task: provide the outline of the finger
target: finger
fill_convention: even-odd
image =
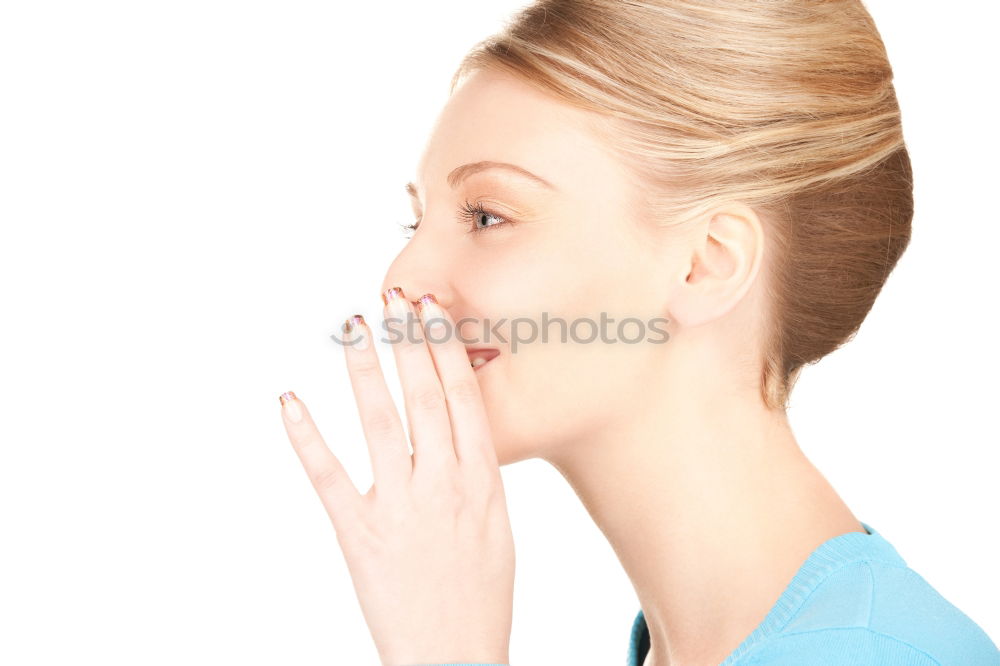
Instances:
[[[328,449],[304,404],[291,392],[281,394],[282,418],[290,441],[334,525],[335,530],[340,533],[351,515],[357,511],[362,498],[339,461]]]
[[[465,346],[455,333],[454,322],[445,309],[439,305],[432,294],[426,294],[419,299],[419,312],[423,325],[428,346],[441,383],[445,393],[455,451],[458,462],[486,463],[494,467],[498,464],[491,437],[487,415],[478,380],[472,367]]]
[[[387,325],[392,333],[392,344],[398,372],[402,386],[414,453],[413,470],[426,463],[432,470],[451,467],[457,464],[451,437],[451,429],[443,389],[439,380],[426,343],[423,338],[419,317],[399,287],[394,287],[383,293]]]
[[[346,363],[372,464],[374,482],[377,489],[389,491],[400,488],[409,479],[412,472],[412,460],[408,447],[408,441],[397,410],[387,386],[372,340],[371,331],[361,315],[355,315],[344,323]]]

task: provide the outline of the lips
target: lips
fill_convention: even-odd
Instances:
[[[500,355],[499,349],[493,348],[467,348],[467,353],[471,364],[474,370],[480,370],[486,363]]]

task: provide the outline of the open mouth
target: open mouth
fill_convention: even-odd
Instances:
[[[467,352],[472,368],[477,371],[493,359],[500,355],[499,349],[493,348],[467,348]]]

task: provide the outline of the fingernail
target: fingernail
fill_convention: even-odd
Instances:
[[[389,330],[409,336],[412,329],[414,319],[418,319],[414,305],[405,297],[403,290],[399,287],[392,287],[384,292],[382,297],[385,304],[386,318],[386,325],[389,326]]]
[[[343,325],[343,330],[345,334],[345,343],[359,350],[367,349],[369,338],[366,323],[361,314],[356,314],[347,319]]]
[[[301,421],[302,415],[301,405],[294,392],[289,391],[284,393],[279,396],[279,400],[283,411],[290,422],[297,423]]]
[[[423,295],[417,300],[413,302],[418,313],[421,318],[424,319],[437,313],[435,309],[437,302],[433,294],[428,293]]]
[[[388,305],[390,300],[404,297],[402,289],[398,287],[392,287],[382,293],[382,299],[384,304]]]
[[[442,309],[433,294],[429,293],[420,297],[417,301],[421,318],[427,328],[428,334],[435,337],[435,342],[442,342],[444,339],[437,339],[444,331],[446,327]]]

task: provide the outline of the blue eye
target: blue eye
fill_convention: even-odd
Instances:
[[[475,233],[490,229],[510,223],[507,219],[484,208],[482,204],[478,202],[473,204],[467,200],[459,209],[460,216],[470,224],[469,233]]]
[[[476,233],[508,224],[513,224],[512,221],[487,209],[480,202],[473,204],[467,200],[458,210],[460,219],[469,225],[468,233]],[[421,220],[417,220],[414,224],[399,224],[406,238],[412,238],[413,234],[420,225]]]

